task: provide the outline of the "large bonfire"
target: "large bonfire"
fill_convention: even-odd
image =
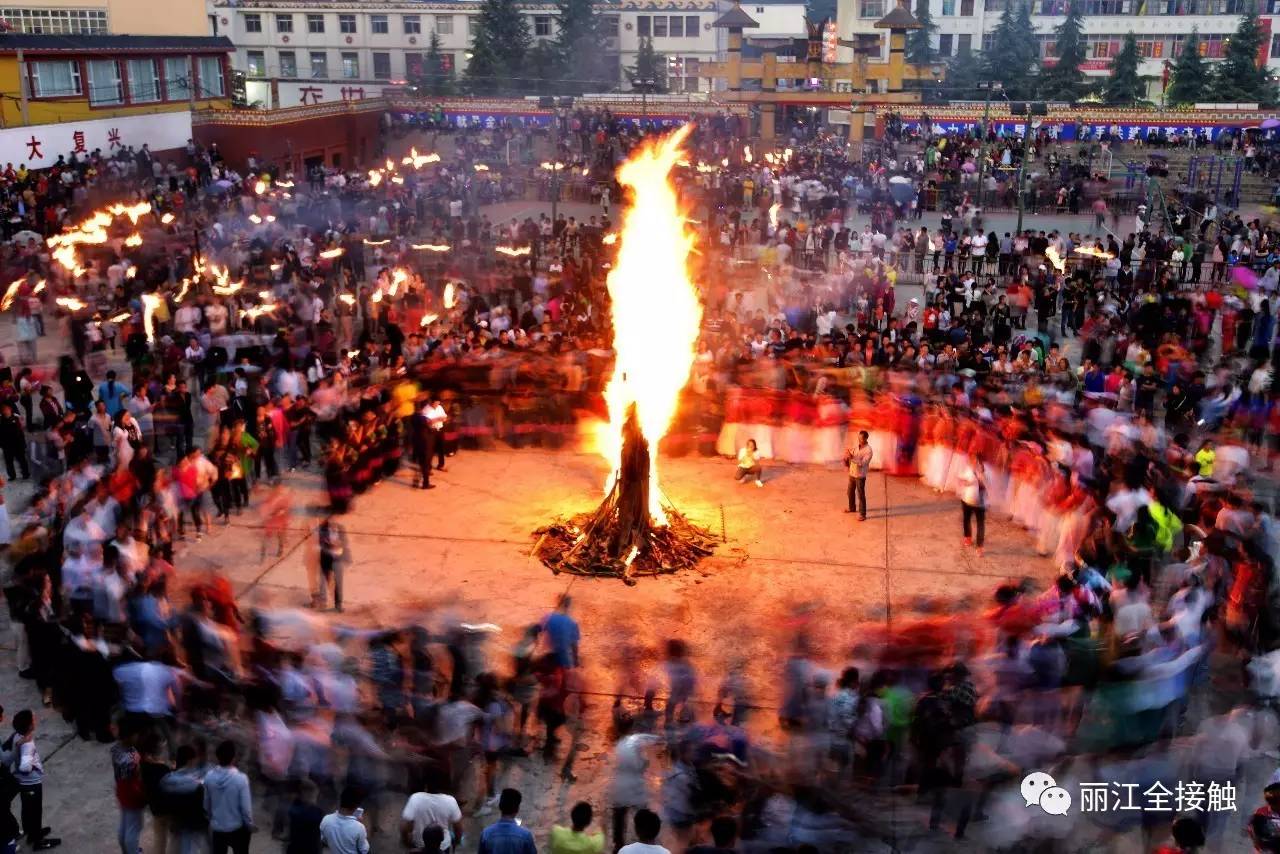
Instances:
[[[610,421],[599,437],[599,448],[609,465],[604,501],[591,513],[540,530],[535,552],[553,570],[624,578],[630,583],[634,576],[676,571],[692,565],[711,552],[711,537],[662,500],[655,452],[676,414],[680,395],[690,375],[702,313],[696,287],[689,279],[687,264],[693,241],[668,174],[680,158],[688,127],[643,147],[620,168],[617,179],[632,190],[633,203],[624,216],[617,262],[608,278],[616,361],[605,395]]]

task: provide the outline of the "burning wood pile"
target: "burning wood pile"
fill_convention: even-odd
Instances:
[[[611,420],[600,438],[600,451],[610,465],[604,501],[592,512],[542,528],[533,552],[554,571],[621,578],[629,584],[638,576],[668,573],[692,566],[714,549],[712,536],[661,501],[655,451],[675,415],[680,394],[690,375],[702,312],[697,289],[688,277],[687,262],[692,243],[669,173],[681,156],[687,127],[639,150],[618,172],[619,181],[633,190],[633,203],[624,216],[617,262],[608,278],[616,359],[612,376],[604,392]]]

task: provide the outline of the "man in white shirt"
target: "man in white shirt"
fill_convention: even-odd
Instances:
[[[619,854],[670,854],[670,850],[656,843],[657,839],[661,831],[662,822],[658,815],[647,809],[637,811],[634,821],[634,827],[636,835],[639,841],[628,844],[620,849]]]
[[[462,813],[455,798],[440,791],[442,783],[437,774],[430,774],[426,783],[427,791],[413,793],[408,799],[402,813],[401,830],[401,841],[406,847],[415,848],[421,844],[423,830],[432,827],[438,827],[445,831],[441,851],[450,851],[456,842],[460,845],[462,837]]]
[[[422,415],[428,424],[428,434],[431,438],[432,447],[428,449],[428,465],[433,449],[437,462],[437,467],[440,471],[445,469],[445,457],[444,426],[447,420],[447,413],[438,397],[434,397],[422,411]]]

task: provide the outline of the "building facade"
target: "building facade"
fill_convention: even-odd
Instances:
[[[1084,3],[1083,29],[1087,44],[1083,69],[1088,76],[1105,77],[1127,33],[1134,32],[1142,58],[1138,73],[1149,79],[1148,98],[1159,101],[1166,62],[1172,64],[1193,29],[1199,32],[1201,54],[1211,61],[1223,57],[1226,44],[1251,0],[1076,0]],[[930,10],[936,29],[931,40],[941,60],[966,52],[990,49],[996,27],[1009,0],[930,0]],[[873,33],[872,26],[893,4],[895,0],[838,0],[840,38],[852,39],[856,33]],[[1069,0],[1032,0],[1032,16],[1042,60],[1053,63],[1054,33],[1064,19]],[[1280,28],[1274,27],[1274,16],[1280,15],[1280,0],[1260,0],[1261,26],[1268,35],[1265,62],[1280,74]],[[843,47],[842,60],[852,59],[852,50]]]
[[[248,103],[275,108],[311,104],[344,97],[341,90],[363,90],[371,98],[384,86],[405,82],[421,70],[433,32],[438,38],[445,66],[459,76],[464,72],[480,4],[472,2],[299,2],[295,0],[212,0],[208,10],[216,33],[229,36],[235,46],[234,68],[246,73]],[[716,15],[716,0],[624,0],[600,5],[606,35],[602,45],[618,83],[625,86],[625,69],[633,65],[642,39],[651,37],[656,51],[667,56],[670,88],[674,91],[699,91],[699,64],[716,58],[720,34],[710,26]],[[557,11],[553,3],[524,5],[529,31],[535,40],[548,40],[555,36]]]
[[[163,14],[159,14],[154,0],[50,0],[30,5],[0,4],[0,15],[12,31],[30,34],[55,35],[103,35],[107,34],[200,36],[210,33],[206,12],[202,0],[178,0],[163,3]]]
[[[146,143],[155,154],[182,150],[192,135],[192,110],[230,106],[230,40],[211,36],[203,0],[170,0],[160,15],[153,0],[91,0],[81,3],[45,3],[38,6],[0,6],[6,29],[0,35],[0,86],[8,96],[0,100],[0,161],[35,168],[52,166],[60,156],[83,155],[98,150],[105,154]]]

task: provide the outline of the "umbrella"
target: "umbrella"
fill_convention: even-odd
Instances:
[[[911,184],[911,179],[903,175],[896,175],[888,179],[890,184]]]
[[[901,183],[891,181],[889,187],[890,194],[898,204],[907,204],[915,194],[915,188],[908,182]]]
[[[1255,289],[1258,285],[1258,276],[1253,270],[1245,266],[1237,265],[1231,269],[1231,282],[1247,289]]]
[[[1261,129],[1268,130],[1280,127],[1280,118],[1270,118],[1263,121],[1260,126]]]

